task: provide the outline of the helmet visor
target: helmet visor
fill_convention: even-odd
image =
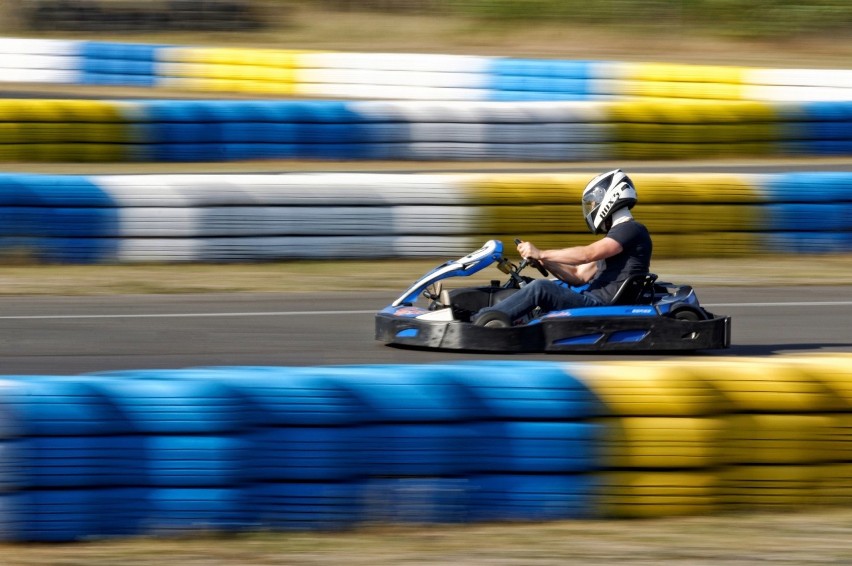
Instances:
[[[588,219],[594,210],[603,200],[606,191],[603,186],[598,186],[584,193],[582,201],[582,207],[584,216]]]

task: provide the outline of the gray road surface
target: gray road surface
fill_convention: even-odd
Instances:
[[[610,359],[614,356],[566,355],[485,355],[396,349],[385,346],[373,340],[373,313],[394,299],[392,292],[313,294],[253,294],[153,295],[81,297],[10,297],[0,299],[0,375],[72,374],[122,369],[173,368],[212,365],[322,365],[356,363],[424,363],[472,359],[579,360]],[[709,287],[697,290],[702,301],[713,312],[733,316],[733,347],[729,350],[702,353],[697,355],[771,356],[780,354],[831,351],[852,352],[852,287],[793,287],[759,288]],[[664,355],[617,355],[619,359],[659,359]]]

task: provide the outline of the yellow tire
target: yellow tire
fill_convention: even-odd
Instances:
[[[669,468],[704,468],[715,467],[720,463],[722,434],[724,422],[717,418],[656,417],[627,417],[602,420],[603,436],[600,442],[600,456],[603,467],[627,469],[632,468],[664,469]]]
[[[719,505],[718,478],[712,473],[700,471],[656,471],[654,472],[606,472],[599,475],[600,486],[599,513],[605,517],[658,517],[706,514],[717,512]]]
[[[720,498],[726,508],[749,510],[757,508],[766,508],[781,507],[790,508],[813,504],[818,496],[823,471],[820,466],[734,466],[720,472]]]
[[[778,413],[799,413],[832,412],[842,404],[829,388],[805,372],[789,364],[781,364],[751,359],[686,363],[681,367],[696,378],[707,383],[719,391],[732,405],[739,412]]]
[[[628,363],[571,366],[569,371],[583,381],[604,405],[608,414],[621,417],[632,416],[690,417],[720,414],[727,406],[725,399],[705,381],[673,364],[658,364]]]
[[[737,414],[724,416],[724,458],[726,463],[733,464],[809,464],[829,461],[836,455],[832,435],[835,430],[835,419],[827,415],[762,414]]]

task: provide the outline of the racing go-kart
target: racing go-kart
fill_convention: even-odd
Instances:
[[[688,351],[730,347],[731,317],[717,316],[702,308],[691,286],[659,282],[654,274],[634,276],[623,282],[610,305],[576,308],[545,313],[534,311],[530,316],[511,327],[497,328],[472,324],[471,317],[480,309],[498,303],[530,282],[531,278],[520,273],[532,263],[523,259],[517,266],[503,256],[503,243],[497,240],[490,240],[481,248],[459,259],[444,263],[423,276],[392,303],[377,313],[375,319],[375,338],[389,345],[431,349],[494,352]],[[509,278],[503,283],[493,279],[488,286],[443,289],[443,280],[453,277],[467,277],[493,264]],[[414,305],[421,295],[428,301],[426,308]],[[539,264],[534,264],[545,277],[549,274]]]

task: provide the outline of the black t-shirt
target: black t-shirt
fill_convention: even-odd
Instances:
[[[623,281],[633,274],[647,274],[650,269],[650,263],[652,251],[652,241],[646,226],[634,220],[630,220],[616,225],[605,236],[617,241],[623,248],[621,252],[605,260],[605,265],[590,282],[585,292],[594,296],[606,304],[611,301]]]

